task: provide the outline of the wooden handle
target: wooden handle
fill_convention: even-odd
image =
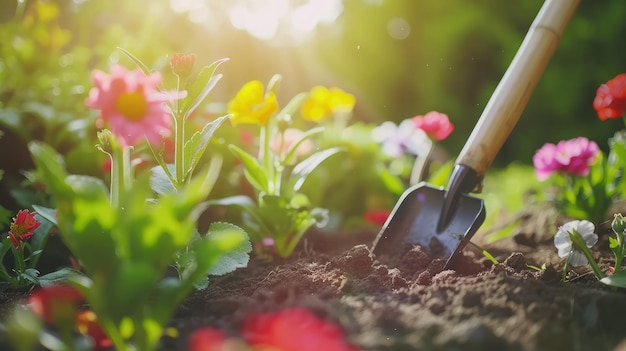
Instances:
[[[478,176],[483,177],[493,160],[519,119],[534,89],[557,46],[568,22],[581,0],[546,0],[530,28],[508,69],[499,83],[487,104],[480,118],[457,159],[456,163],[465,165],[475,170]]]

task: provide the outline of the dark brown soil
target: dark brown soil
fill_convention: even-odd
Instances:
[[[442,261],[428,256],[420,247],[408,245],[391,257],[376,257],[368,250],[376,234],[375,230],[331,234],[311,233],[292,259],[268,262],[254,257],[248,267],[225,276],[212,278],[209,289],[191,294],[179,308],[171,324],[181,332],[179,338],[164,340],[162,350],[186,350],[186,337],[195,328],[206,326],[218,328],[237,338],[243,319],[251,313],[278,311],[287,307],[298,306],[305,307],[320,317],[338,324],[345,330],[348,342],[363,350],[529,350],[626,350],[626,290],[608,287],[598,282],[585,266],[568,276],[569,282],[560,282],[562,264],[552,243],[551,233],[521,233],[486,247],[501,263],[496,266],[469,247],[450,270],[441,271]],[[606,270],[613,261],[609,250],[597,252],[602,268]],[[9,298],[0,302],[1,311],[4,315],[18,296],[9,294]],[[603,233],[597,247],[606,247],[607,234]],[[539,271],[528,266],[540,267],[545,264],[546,269]],[[0,349],[5,350],[6,345],[0,342]]]
[[[192,294],[180,308],[172,323],[182,331],[180,340],[168,342],[171,347],[183,348],[186,333],[200,326],[217,327],[236,337],[240,323],[250,313],[275,311],[291,306],[304,306],[320,316],[340,324],[346,332],[349,342],[364,350],[626,350],[626,292],[600,284],[585,267],[569,276],[569,282],[561,282],[561,262],[550,239],[519,234],[487,248],[503,263],[495,266],[483,256],[468,249],[452,270],[439,271],[443,262],[431,258],[417,246],[404,248],[396,257],[374,257],[368,248],[376,233],[316,234],[309,236],[308,249],[299,253],[298,257],[282,262],[252,261],[249,267],[224,277],[215,278],[208,289]],[[602,252],[601,267],[607,268],[611,261],[608,252]],[[527,266],[541,267],[545,263],[547,269],[540,271]]]

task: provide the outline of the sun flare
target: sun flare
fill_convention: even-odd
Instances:
[[[215,17],[220,16],[228,19],[231,25],[240,30],[244,30],[254,37],[263,40],[288,39],[295,42],[306,40],[312,36],[317,26],[321,24],[328,24],[334,22],[343,10],[342,0],[239,0],[226,2],[213,0],[171,0],[171,8],[177,12],[188,12],[191,20],[198,23],[215,23]]]

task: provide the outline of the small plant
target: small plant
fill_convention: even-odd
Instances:
[[[297,94],[280,112],[276,96],[281,77],[276,74],[265,89],[261,81],[250,81],[243,86],[234,99],[229,102],[228,108],[233,125],[250,124],[259,126],[259,143],[258,154],[254,156],[236,145],[230,145],[230,150],[242,163],[245,177],[254,189],[256,200],[244,195],[212,201],[215,205],[234,205],[244,210],[244,222],[259,252],[274,252],[281,257],[288,257],[308,229],[314,225],[325,223],[327,216],[326,211],[313,205],[301,189],[308,176],[324,161],[342,150],[338,147],[324,149],[311,154],[313,137],[324,132],[325,128],[319,127],[303,131],[290,128],[293,117],[301,107],[301,116],[305,121],[318,122],[323,121],[334,115],[342,116],[351,111],[354,105],[354,97],[336,88],[313,87],[312,92]]]
[[[609,141],[610,152],[605,156],[596,143],[583,137],[562,141],[557,144],[547,143],[534,154],[533,161],[537,178],[542,181],[549,179],[556,185],[557,189],[553,200],[557,208],[570,217],[578,219],[588,219],[597,224],[601,223],[605,218],[609,209],[614,203],[622,198],[626,190],[626,183],[623,176],[626,162],[626,139],[623,131],[618,131]],[[626,74],[622,74],[599,87],[593,103],[600,119],[620,118],[626,111]]]
[[[197,229],[197,220],[206,205],[205,201],[214,184],[220,163],[213,162],[199,172],[194,172],[215,130],[227,117],[220,118],[189,137],[185,137],[185,121],[204,99],[219,80],[213,73],[222,60],[204,68],[193,80],[190,76],[194,60],[193,56],[174,56],[170,64],[179,81],[173,92],[158,90],[162,78],[158,72],[151,72],[135,57],[124,51],[142,69],[130,70],[118,65],[112,66],[110,75],[99,70],[93,73],[94,86],[87,100],[87,105],[101,112],[98,127],[105,128],[98,133],[99,149],[111,157],[111,180],[109,188],[98,178],[67,173],[62,157],[46,144],[31,141],[29,147],[37,168],[36,173],[52,196],[57,209],[44,209],[41,214],[48,211],[46,219],[58,226],[62,239],[82,267],[84,273],[71,275],[68,280],[84,297],[94,315],[82,317],[96,319],[116,350],[154,350],[163,334],[165,325],[180,302],[192,289],[206,287],[209,275],[222,275],[246,264],[251,247],[245,231],[229,223],[212,223],[207,233],[201,236]],[[145,147],[154,150],[162,145],[163,138],[174,133],[175,153],[174,164],[166,164],[158,151],[153,152],[158,163],[150,173],[135,174],[131,161],[134,149]],[[167,272],[172,265],[178,270],[179,278],[170,277]]]

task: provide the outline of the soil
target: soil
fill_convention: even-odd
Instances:
[[[405,245],[395,255],[375,257],[369,249],[376,234],[376,229],[331,234],[319,232],[310,233],[291,259],[270,261],[253,257],[248,267],[224,276],[213,278],[208,289],[191,293],[178,310],[171,324],[181,332],[177,339],[164,339],[163,350],[186,350],[186,337],[197,327],[209,326],[220,329],[234,337],[238,336],[242,320],[251,313],[272,312],[295,306],[305,307],[320,317],[340,325],[344,330],[348,342],[362,350],[534,350],[626,350],[626,330],[623,319],[626,314],[626,290],[609,287],[598,282],[586,266],[569,273],[566,283],[561,281],[562,260],[556,255],[549,227],[521,225],[515,235],[485,247],[501,263],[496,266],[476,250],[468,246],[450,269],[442,271],[443,261],[432,258],[418,246]],[[595,251],[605,272],[613,261],[611,252],[607,250]],[[595,248],[607,248],[608,230],[600,227],[600,241]],[[0,301],[4,312],[15,298]]]

